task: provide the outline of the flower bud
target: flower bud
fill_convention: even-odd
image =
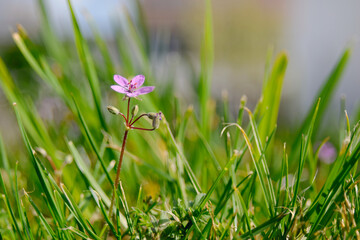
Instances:
[[[159,127],[160,123],[160,119],[156,117],[156,119],[155,117],[152,122],[152,126],[155,130],[156,129]]]
[[[136,116],[138,112],[139,108],[138,105],[135,105],[132,109],[131,114],[133,115],[131,116]]]
[[[153,120],[152,122],[152,126],[155,130],[156,129],[159,127],[160,123],[160,122],[162,119],[162,112],[158,112],[160,113],[150,113],[149,112],[148,117]]]
[[[107,106],[108,111],[113,114],[115,115],[119,115],[120,114],[120,110],[115,107],[111,106]]]
[[[155,119],[157,117],[157,113],[148,113],[147,116],[149,119]]]

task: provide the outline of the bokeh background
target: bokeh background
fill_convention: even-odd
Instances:
[[[319,87],[326,78],[346,47],[352,47],[352,56],[322,126],[324,134],[332,135],[331,129],[337,129],[340,113],[340,98],[346,95],[346,108],[353,121],[357,119],[360,102],[359,92],[360,86],[360,53],[359,48],[360,26],[360,2],[355,0],[343,1],[276,0],[272,1],[260,0],[251,1],[231,0],[213,1],[213,12],[215,55],[212,89],[213,97],[220,100],[223,91],[227,91],[233,112],[237,110],[241,96],[246,94],[249,100],[249,104],[252,108],[260,96],[267,52],[270,47],[277,53],[284,50],[288,54],[289,62],[285,78],[280,115],[280,128],[290,129],[298,125],[311,103]],[[189,69],[198,69],[201,39],[203,34],[204,0],[152,0],[141,2],[150,34],[153,71],[159,82],[176,81],[177,93],[190,104],[196,92],[189,91],[192,85]],[[17,49],[11,37],[11,32],[15,31],[17,23],[23,25],[31,37],[41,45],[40,36],[41,22],[37,0],[0,0],[0,52],[15,79],[22,87],[22,92],[38,100],[37,105],[46,118],[46,111],[58,104],[56,100],[42,98],[44,89],[36,80],[32,71]],[[83,33],[92,41],[92,36],[88,22],[94,21],[110,47],[114,45],[115,29],[121,24],[124,17],[124,5],[133,14],[131,1],[119,0],[98,1],[94,0],[72,0]],[[59,38],[65,42],[73,42],[72,30],[69,13],[65,0],[46,1],[51,24]],[[10,105],[0,90],[0,130],[9,145],[14,145],[18,140],[18,131]],[[112,58],[117,61],[116,54]]]

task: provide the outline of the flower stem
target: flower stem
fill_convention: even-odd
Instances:
[[[117,170],[116,179],[115,177],[113,192],[110,206],[109,211],[109,219],[111,219],[112,213],[114,211],[112,211],[114,203],[116,190],[118,187],[120,179],[120,172],[122,164],[125,147],[128,133],[129,131],[130,130],[126,129],[124,135],[121,149],[118,166],[117,165]]]
[[[138,117],[132,122],[130,120],[130,124],[131,126],[135,123],[141,118],[147,115],[148,114],[143,113],[145,114],[142,114]]]
[[[135,127],[131,127],[131,129],[141,130],[148,131],[152,131],[156,129],[154,128],[149,129],[145,128]]]
[[[128,126],[129,122],[128,119],[129,121],[129,117],[130,103],[130,99],[132,98],[128,98],[127,114],[126,120],[126,123]]]

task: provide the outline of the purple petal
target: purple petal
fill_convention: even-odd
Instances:
[[[146,94],[151,92],[156,88],[153,86],[145,86],[147,87],[143,87],[134,91],[134,93],[138,94],[136,95],[141,95]]]
[[[138,88],[143,85],[143,84],[145,80],[145,76],[141,75],[138,75],[134,77],[131,81],[132,84],[137,86],[135,87]]]
[[[129,82],[128,81],[127,79],[119,75],[114,75],[114,81],[118,84],[123,87],[127,87]]]
[[[127,95],[125,96],[131,97],[135,97],[139,95],[137,92],[131,92],[133,93],[129,92],[125,94]]]
[[[129,91],[124,88],[118,85],[112,85],[111,87],[114,91],[125,94],[128,93],[128,92]]]

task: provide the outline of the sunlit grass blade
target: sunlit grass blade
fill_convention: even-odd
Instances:
[[[215,180],[211,187],[208,191],[205,196],[200,203],[198,207],[195,211],[195,213],[196,213],[200,212],[205,205],[207,203],[215,189],[226,172],[228,172],[230,167],[231,167],[238,155],[236,152],[230,159],[224,168],[219,174]]]
[[[12,37],[17,46],[29,64],[32,68],[40,77],[42,79],[46,82],[61,96],[65,99],[63,90],[56,77],[51,71],[47,71],[47,73],[43,68],[43,66],[47,65],[44,56],[40,53],[35,54],[28,48],[30,47],[26,45],[26,42],[30,42],[30,41],[27,36],[23,32],[19,31],[18,33],[13,33]]]
[[[102,37],[98,30],[98,29],[92,20],[91,18],[88,22],[92,30],[93,35],[96,43],[99,49],[101,54],[104,61],[105,67],[105,74],[107,77],[107,79],[105,79],[109,82],[112,81],[114,73],[115,73],[114,65],[109,51],[108,44]]]
[[[63,214],[56,205],[56,204],[53,193],[53,189],[51,189],[50,185],[44,172],[38,161],[35,156],[29,140],[26,133],[19,114],[16,104],[14,102],[14,107],[15,113],[20,130],[23,139],[28,153],[30,157],[33,167],[35,168],[36,174],[47,199],[50,207],[50,211],[52,211],[55,217],[55,220],[61,229],[65,227],[65,219]],[[64,238],[67,239],[71,239],[71,236],[66,233],[65,232]]]
[[[272,217],[274,213],[274,207],[276,203],[275,193],[267,162],[265,153],[266,153],[267,146],[263,147],[263,144],[269,145],[274,134],[276,130],[276,124],[271,130],[271,132],[268,132],[264,143],[262,143],[261,136],[259,133],[257,125],[254,117],[252,113],[249,109],[245,108],[248,113],[251,127],[254,139],[257,147],[257,151],[254,151],[254,155],[256,159],[255,161],[259,164],[259,168],[260,172],[258,172],[260,178],[262,182],[266,183],[265,188],[265,195],[268,199],[270,206],[269,210]]]
[[[90,191],[92,195],[95,200],[96,203],[100,209],[104,218],[110,229],[115,236],[117,236],[117,233],[115,228],[111,220],[110,220],[108,215],[101,197],[100,196],[97,192],[90,187]]]
[[[250,236],[254,235],[254,236],[261,233],[266,229],[272,226],[278,222],[287,215],[286,213],[282,213],[272,218],[260,225],[250,231],[240,235],[240,239],[249,239],[250,237]]]
[[[54,56],[57,61],[60,61],[62,65],[67,63],[66,59],[67,59],[65,48],[61,45],[59,40],[53,30],[53,27],[51,26],[48,12],[47,7],[44,1],[45,0],[37,0],[40,12],[41,24],[41,30],[42,38],[47,50],[51,55],[53,58]]]
[[[9,196],[7,193],[6,188],[1,171],[0,172],[0,182],[2,190],[2,195],[1,197],[3,198],[10,220],[11,220],[13,229],[15,229],[18,237],[21,239],[24,239],[23,236],[22,232],[15,216],[15,214],[11,205]]]
[[[342,189],[346,183],[346,179],[349,175],[350,172],[359,160],[360,158],[360,141],[353,136],[349,144],[350,145],[354,145],[353,148],[354,148],[350,155],[347,157],[343,165],[335,172],[333,172],[336,176],[332,182],[332,179],[328,180],[322,190],[326,191],[320,191],[319,196],[325,198],[317,201],[312,205],[309,211],[309,215],[313,213],[311,210],[320,207],[320,212],[316,215],[316,219],[315,223],[311,226],[310,236],[315,232],[320,224],[322,225],[327,223],[322,223],[324,218],[327,222],[329,218],[325,218],[325,216],[334,213],[330,210],[336,202],[336,198],[341,195]],[[357,127],[353,135],[360,135]],[[326,187],[329,183],[331,185],[328,190]]]
[[[244,110],[247,102],[247,98],[244,94],[241,98],[238,112],[237,117],[236,123],[240,126],[242,126]],[[236,131],[235,137],[234,144],[233,148],[236,149],[238,148],[241,131],[239,130],[240,131]]]
[[[344,52],[328,78],[321,88],[319,90],[317,95],[316,95],[311,108],[306,115],[300,128],[293,144],[292,151],[291,159],[295,158],[294,154],[297,154],[301,141],[301,137],[304,132],[308,129],[311,123],[312,119],[317,107],[318,109],[318,117],[314,124],[314,133],[316,133],[321,120],[322,120],[325,111],[330,102],[331,99],[344,71],[350,57],[350,53],[351,53],[350,49],[346,49]],[[318,99],[321,99],[321,102],[319,106],[317,106]],[[309,137],[312,138],[312,136]]]
[[[233,215],[228,223],[221,236],[220,235],[220,240],[226,239],[228,232],[232,230],[230,230],[232,223],[233,223],[235,219],[235,215]]]
[[[201,117],[201,122],[200,126],[203,133],[205,137],[208,137],[209,125],[209,121],[208,104],[211,88],[212,69],[213,67],[214,52],[212,14],[212,8],[210,0],[206,0],[204,30],[203,40],[201,46],[201,52],[200,54],[201,58],[200,63],[201,61],[201,66],[200,79],[198,89]]]
[[[18,180],[17,173],[18,164],[15,164],[14,175],[14,184],[13,193],[17,207],[18,212],[22,226],[24,234],[26,239],[30,239],[32,240],[34,239],[32,233],[29,229],[28,221],[27,220],[24,209],[23,203],[19,196],[18,184]]]
[[[149,56],[147,54],[146,44],[145,44],[144,40],[140,34],[134,21],[131,16],[129,11],[127,8],[123,8],[123,12],[125,16],[127,21],[126,20],[127,25],[126,34],[129,38],[128,40],[132,42],[135,46],[135,50],[138,51],[138,55],[140,56],[140,64],[142,71],[148,75],[152,74],[151,73],[150,68]],[[150,78],[149,84],[153,84],[151,77]]]
[[[30,203],[34,209],[40,219],[40,220],[46,231],[53,239],[55,239],[57,238],[55,233],[45,218],[41,211],[34,202],[28,193],[24,190],[24,193],[27,199]]]
[[[78,117],[85,133],[90,144],[97,157],[106,176],[106,177],[111,185],[113,185],[113,182],[106,168],[104,161],[99,152],[98,148],[90,131],[81,112],[75,99],[73,95],[72,97],[73,101],[78,115]],[[97,189],[94,190],[98,191]]]
[[[277,58],[272,69],[271,73],[268,78],[263,87],[262,97],[263,97],[261,104],[260,110],[260,114],[261,120],[258,127],[259,131],[260,138],[263,143],[265,142],[266,138],[271,132],[277,123],[278,114],[279,110],[281,97],[283,82],[284,77],[287,66],[287,57],[285,53],[280,53]]]
[[[200,186],[197,181],[196,177],[191,168],[187,160],[177,143],[172,133],[169,125],[165,118],[163,121],[166,126],[167,131],[169,135],[170,139],[176,150],[179,155],[180,158],[185,167],[185,170],[197,194],[201,193],[202,192]]]
[[[136,0],[135,3],[137,12],[138,20],[138,25],[141,35],[144,40],[143,42],[145,50],[148,56],[149,56],[150,52],[150,37],[149,30],[147,26],[146,17],[143,7],[140,0]]]
[[[236,126],[241,132],[244,138],[251,157],[253,161],[256,171],[259,175],[260,184],[262,189],[265,200],[266,206],[269,213],[271,216],[273,213],[273,208],[274,206],[271,194],[268,192],[268,188],[266,182],[266,176],[264,176],[264,171],[263,167],[261,163],[261,157],[263,157],[263,155],[257,154],[252,145],[248,136],[243,128],[235,123],[231,123],[233,124],[229,124],[225,127],[227,128],[231,126]]]
[[[94,190],[98,192],[101,197],[104,201],[104,202],[108,207],[110,204],[110,200],[102,189],[101,186],[99,186],[97,182],[83,160],[80,154],[77,150],[73,143],[70,141],[69,143],[68,141],[68,146],[74,158],[74,160],[85,181],[89,183],[89,184]]]
[[[0,57],[0,84],[8,100],[11,104],[17,101],[19,112],[21,113],[24,123],[32,138],[36,141],[38,145],[46,147],[50,155],[54,156],[55,147],[52,142],[51,139],[46,130],[46,128],[37,111],[29,99],[25,99],[18,89],[15,85],[13,80],[9,72],[2,59]],[[53,159],[56,161],[56,158]]]
[[[319,99],[316,105],[316,107],[314,113],[313,113],[311,121],[305,134],[302,139],[301,146],[300,156],[299,160],[299,164],[297,173],[297,177],[295,183],[293,197],[291,204],[293,207],[296,202],[297,197],[298,199],[298,194],[300,183],[301,178],[305,163],[309,147],[309,143],[311,142],[311,138],[316,120],[318,116],[318,110],[320,105],[321,99]]]
[[[126,198],[125,192],[122,186],[122,183],[120,182],[117,193],[119,202],[119,206],[121,203],[121,205],[124,210],[124,212],[128,228],[128,229],[132,235],[134,232],[133,222],[130,215],[130,211]],[[120,212],[117,215],[119,219],[116,219],[121,222],[124,218]],[[117,209],[119,209],[118,207]]]
[[[77,221],[86,231],[88,235],[94,239],[100,240],[100,239],[92,229],[87,220],[85,219],[78,206],[75,202],[71,194],[67,189],[64,184],[60,184],[60,187],[62,191],[62,198],[65,200],[69,210],[74,214]]]
[[[2,137],[0,133],[0,157],[1,161],[0,162],[2,163],[2,167],[3,167],[9,175],[10,172],[10,167],[9,160],[8,160],[5,148],[4,142]]]
[[[68,5],[71,15],[72,23],[76,46],[80,60],[88,81],[90,86],[95,106],[101,126],[106,130],[107,130],[106,124],[101,110],[102,106],[101,94],[99,82],[94,63],[89,48],[85,39],[82,34],[80,29],[74,12],[71,4],[70,0],[68,0]]]

